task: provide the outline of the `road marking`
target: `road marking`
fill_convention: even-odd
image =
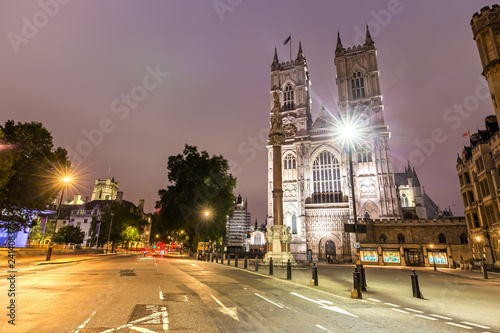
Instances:
[[[324,300],[320,300],[320,302],[324,304],[333,305],[333,302]]]
[[[393,310],[399,312],[408,314],[409,312],[402,310],[393,308],[390,310]]]
[[[85,326],[91,319],[96,312],[95,310],[90,317],[82,324],[78,327],[75,333],[76,333],[80,332],[77,330],[82,329],[85,327]]]
[[[369,302],[367,300],[359,299],[357,299],[358,301],[363,302]]]
[[[405,310],[406,310],[418,313],[424,313],[424,311],[417,310],[410,308],[405,308]]]
[[[216,296],[211,295],[211,297],[222,307],[218,310],[225,314],[229,315],[232,318],[238,321],[239,321],[239,319],[237,313],[237,308],[235,307],[231,307],[229,308],[225,306],[222,302],[215,297]]]
[[[384,303],[387,305],[395,307],[400,307],[400,306],[395,304],[389,303]]]
[[[430,320],[439,320],[436,318],[430,317],[422,315],[417,314],[416,316],[415,314],[415,316]]]
[[[367,299],[375,302],[381,302],[381,301],[376,299],[370,298]]]
[[[131,326],[132,327],[128,327],[131,329],[139,332],[146,333],[154,333],[157,331],[153,331],[146,328]]]
[[[321,308],[333,311],[351,316],[355,317],[359,317],[356,315],[352,314],[347,311],[336,306],[329,306],[322,304],[322,302],[308,298],[304,296],[294,292],[291,292],[291,294],[299,297],[309,301],[317,304],[320,305]]]
[[[430,316],[436,317],[442,319],[449,320],[453,320],[452,318],[438,315],[434,314],[430,314]]]
[[[193,266],[198,267],[198,265],[196,264],[190,264]]]
[[[263,299],[280,308],[284,308],[284,306],[271,300],[271,299],[265,297],[259,294],[255,293],[254,294]]]
[[[478,328],[490,329],[490,327],[485,326],[481,325],[468,322],[463,322],[461,323],[473,326],[480,327]]]
[[[328,332],[332,332],[330,331],[329,330],[325,328],[320,325],[317,324],[316,327],[320,328],[320,329]]]
[[[451,322],[444,322],[447,324],[463,328],[468,329],[472,329],[472,327],[470,327],[463,325],[458,324]]]

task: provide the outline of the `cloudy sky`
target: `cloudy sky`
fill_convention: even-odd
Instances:
[[[252,218],[264,222],[266,211],[267,160],[262,136],[269,128],[270,93],[270,66],[276,45],[280,60],[289,60],[289,48],[282,43],[291,32],[294,58],[300,38],[312,78],[312,114],[317,117],[323,102],[328,110],[336,113],[337,91],[335,81],[334,52],[338,30],[345,46],[361,44],[365,23],[369,24],[377,50],[386,121],[392,130],[391,145],[396,172],[402,171],[408,158],[415,168],[426,191],[442,208],[450,206],[456,215],[463,214],[456,171],[456,155],[467,141],[462,135],[469,127],[471,132],[484,127],[484,116],[494,113],[480,73],[482,69],[470,26],[471,14],[492,3],[488,1],[415,1],[407,0],[375,1],[201,0],[195,1],[69,0],[42,0],[38,1],[1,1],[0,7],[0,121],[40,121],[53,134],[55,144],[72,152],[74,164],[85,174],[78,193],[90,197],[94,178],[105,178],[111,164],[111,174],[119,183],[125,199],[135,202],[145,198],[147,211],[152,212],[158,189],[167,185],[166,164],[168,156],[180,153],[186,143],[228,159],[238,180],[237,192],[248,198]]]

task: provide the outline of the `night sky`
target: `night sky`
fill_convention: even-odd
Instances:
[[[276,45],[280,61],[289,60],[289,47],[282,44],[291,32],[294,60],[300,38],[312,80],[312,111],[314,120],[324,103],[327,110],[337,113],[337,87],[335,81],[334,52],[338,30],[345,47],[364,42],[364,28],[368,22],[377,50],[386,121],[392,132],[391,143],[395,172],[402,172],[409,158],[427,194],[443,208],[451,206],[454,215],[464,215],[455,167],[457,154],[468,139],[461,136],[469,127],[472,132],[484,127],[484,117],[494,112],[481,72],[482,68],[470,25],[471,16],[485,6],[495,4],[488,1],[305,1],[205,0],[201,1],[61,0],[36,1],[1,1],[0,9],[0,123],[10,119],[23,122],[39,121],[52,133],[55,145],[73,151],[73,162],[84,176],[76,194],[90,196],[95,178],[106,178],[111,164],[111,174],[119,183],[125,199],[137,203],[139,199],[146,199],[146,212],[152,212],[158,189],[167,187],[167,156],[180,153],[186,143],[228,159],[239,182],[234,195],[247,196],[252,219],[263,223],[267,212],[267,163],[264,138],[269,130],[270,93],[270,67]],[[136,99],[127,100],[127,96],[134,95]],[[50,15],[44,14],[41,3]]]

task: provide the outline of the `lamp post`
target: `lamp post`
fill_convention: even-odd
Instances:
[[[433,261],[434,271],[438,270],[437,269],[436,264],[436,260],[435,253],[433,251],[433,245],[431,244],[430,246],[431,248]]]
[[[59,218],[62,201],[64,192],[64,188],[65,190],[67,183],[71,180],[67,177],[65,177],[61,180],[64,182],[62,190],[58,208],[56,216],[56,220],[54,224],[54,227],[51,239],[47,253],[46,260],[46,261],[50,261],[51,259],[52,252],[53,248],[53,243],[55,235],[55,233],[57,225],[57,221]]]
[[[110,240],[110,236],[111,232],[113,219],[114,213],[112,210],[111,213],[110,211],[111,217],[110,226],[108,234],[108,238],[106,246],[106,253],[108,253],[109,244]]]
[[[483,252],[484,246],[482,246],[481,237],[475,237],[478,245],[479,254],[481,257],[481,271],[482,269],[484,279],[488,279],[488,277],[484,261],[484,256]]]

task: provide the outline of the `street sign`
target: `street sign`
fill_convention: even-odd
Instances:
[[[360,247],[360,243],[359,242],[355,242],[354,245],[355,248],[359,248]]]

